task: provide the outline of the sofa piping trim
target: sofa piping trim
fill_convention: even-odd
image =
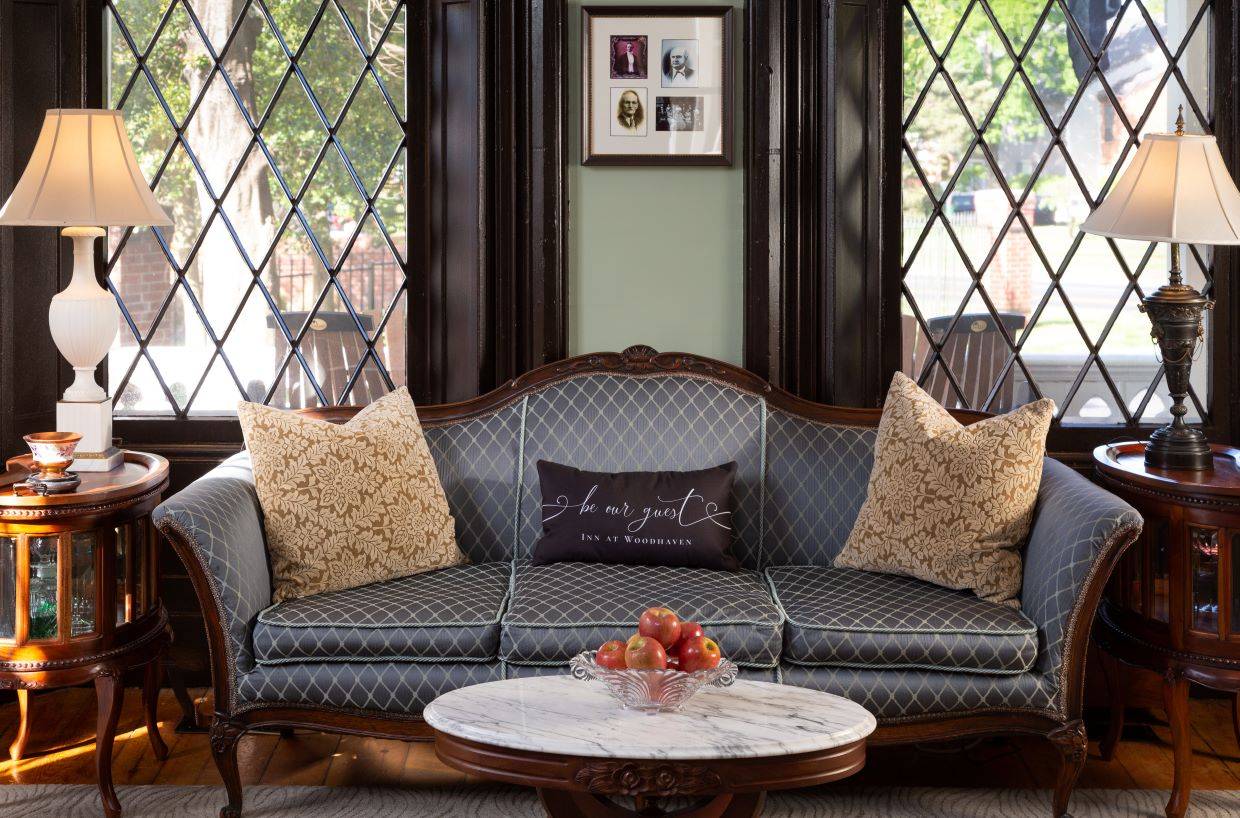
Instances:
[[[532,622],[509,619],[505,619],[500,623],[504,626],[535,627],[554,629],[572,629],[590,627],[632,627],[633,620],[617,621],[584,621],[560,623]],[[737,625],[760,626],[773,626],[782,627],[785,621],[782,613],[776,609],[780,617],[776,620],[724,619],[701,619],[693,620],[704,626],[728,626]]]
[[[758,522],[759,532],[756,565],[756,571],[763,571],[765,554],[764,548],[765,540],[765,521],[767,470],[767,429],[768,407],[766,400],[763,396],[760,400],[759,449],[759,501]]]
[[[922,671],[983,676],[1018,676],[1032,672],[1032,664],[1029,668],[1014,670],[998,670],[939,665],[927,663],[868,663],[841,661],[825,662],[811,662],[797,660],[783,654],[780,659],[784,663],[800,667],[828,669],[833,668],[844,668],[861,670],[890,671],[918,670]]]
[[[276,608],[280,603],[270,606],[259,613],[256,622],[272,627],[290,629],[341,628],[351,628],[361,630],[403,629],[420,630],[450,627],[480,627],[500,624],[510,598],[510,592],[505,592],[497,607],[497,613],[494,619],[478,621],[456,621],[421,624],[395,622],[391,623],[362,625],[355,622],[318,622],[310,624],[297,624],[271,621],[264,619],[264,615]]]
[[[520,405],[518,436],[518,447],[515,468],[513,522],[513,528],[511,548],[511,561],[512,567],[509,583],[509,599],[515,594],[516,571],[519,555],[521,539],[520,533],[522,496],[524,483],[524,457],[526,434],[528,395],[522,398]]]
[[[382,625],[360,625],[356,622],[316,622],[311,625],[294,625],[288,622],[275,622],[264,620],[263,615],[278,606],[273,605],[258,612],[258,625],[286,628],[286,630],[310,630],[317,627],[334,628],[355,628],[359,631],[372,631],[395,630],[399,628],[409,631],[426,631],[441,627],[484,627],[502,622],[508,603],[508,595],[505,591],[494,619],[476,622],[434,622],[427,625],[417,625],[417,623],[397,622],[387,622]]]
[[[375,656],[355,656],[295,657],[279,659],[256,660],[256,666],[306,665],[327,664],[407,663],[420,664],[456,664],[460,663],[481,664],[497,662],[497,657],[423,657],[400,655],[377,655]]]
[[[777,407],[774,411],[782,416],[794,419],[801,422],[821,427],[877,432],[877,426],[873,425],[824,420],[806,417],[793,411]]]

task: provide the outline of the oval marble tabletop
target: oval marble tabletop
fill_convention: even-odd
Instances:
[[[780,756],[833,748],[861,740],[874,730],[877,722],[868,711],[847,699],[809,689],[766,682],[738,681],[728,688],[704,688],[677,712],[651,714],[623,709],[598,682],[577,680],[570,676],[547,676],[497,681],[456,689],[435,699],[424,711],[424,720],[436,730],[456,737],[505,748],[574,756],[637,759],[718,759]]]

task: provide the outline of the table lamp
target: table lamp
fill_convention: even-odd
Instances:
[[[75,378],[57,405],[57,430],[83,434],[72,467],[78,471],[108,471],[121,465],[122,455],[112,444],[112,400],[94,379],[95,368],[108,352],[118,329],[119,312],[114,296],[98,284],[92,250],[96,239],[106,234],[106,226],[171,226],[171,220],[154,197],[138,165],[119,111],[91,109],[49,109],[31,157],[0,215],[0,225],[63,227],[62,234],[74,242],[74,265],[70,285],[53,297],[49,310],[50,331],[56,346],[74,368]]]
[[[1145,462],[1150,468],[1205,471],[1213,468],[1213,456],[1203,431],[1185,424],[1192,360],[1204,335],[1202,316],[1214,303],[1182,279],[1179,243],[1216,245],[1240,243],[1240,194],[1226,167],[1213,135],[1185,134],[1181,105],[1175,134],[1147,134],[1131,163],[1096,210],[1082,223],[1082,231],[1112,238],[1167,242],[1171,245],[1170,281],[1144,297],[1140,309],[1150,315],[1153,339],[1159,347],[1172,401],[1172,422],[1154,431],[1146,445]]]

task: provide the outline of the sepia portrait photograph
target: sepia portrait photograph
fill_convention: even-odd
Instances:
[[[656,118],[656,131],[701,131],[703,127],[703,101],[701,97],[688,97],[684,96],[668,97],[661,96],[656,98],[655,114]]]
[[[698,40],[694,39],[664,39],[662,43],[661,80],[662,87],[697,87]]]
[[[669,5],[665,7],[646,5],[582,6],[581,11],[581,161],[583,165],[676,166],[731,165],[735,126],[735,86],[733,76],[733,8],[725,6]]]
[[[613,136],[645,136],[647,132],[646,112],[647,106],[646,89],[642,88],[611,88],[615,116],[610,130]]]
[[[647,37],[640,35],[612,35],[610,39],[612,57],[610,79],[644,79],[648,78],[647,63]]]

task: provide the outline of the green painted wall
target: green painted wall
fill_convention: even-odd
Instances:
[[[568,181],[570,353],[617,350],[640,342],[660,350],[692,352],[739,364],[742,356],[743,190],[741,77],[743,32],[743,1],[733,2],[734,82],[734,128],[733,166],[727,168],[585,167],[581,166],[581,0],[569,0],[568,70],[569,74]],[[587,0],[590,5],[617,4],[615,0]]]

